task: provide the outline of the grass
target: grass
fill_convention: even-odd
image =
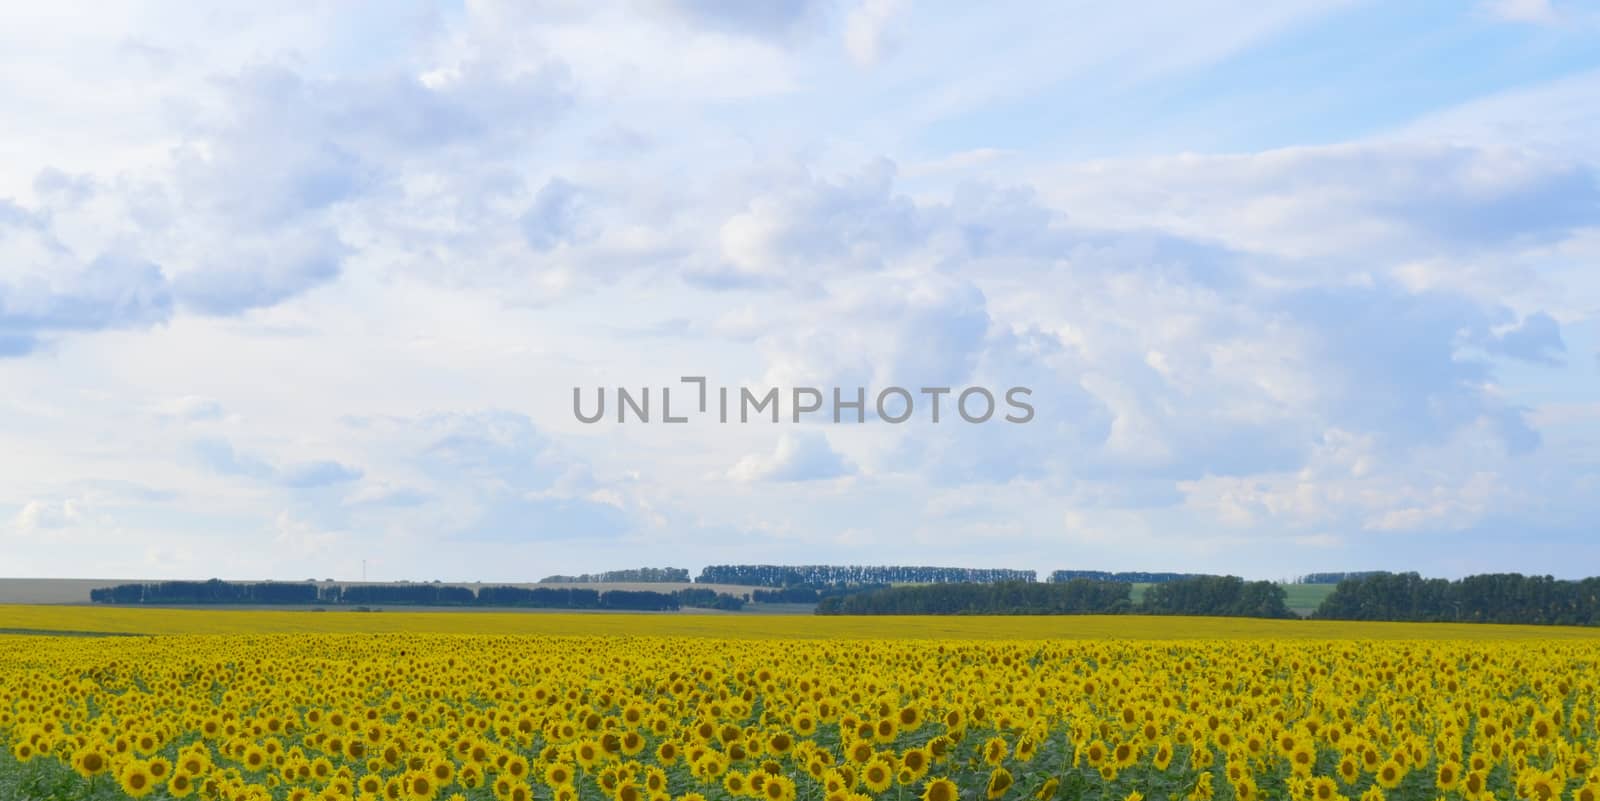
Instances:
[[[1286,603],[1293,610],[1302,614],[1308,614],[1319,606],[1334,590],[1337,585],[1329,584],[1288,584],[1282,585],[1286,592]]]
[[[1336,585],[1330,584],[1279,584],[1286,592],[1286,604],[1293,611],[1303,616],[1307,616],[1318,607],[1327,596],[1332,593]],[[1145,591],[1154,584],[1148,583],[1133,583],[1132,588],[1132,598],[1136,603],[1142,601]]]

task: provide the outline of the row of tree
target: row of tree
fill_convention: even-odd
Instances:
[[[703,568],[696,582],[768,587],[856,585],[871,584],[990,583],[1009,581],[1034,582],[1037,572],[1030,570],[915,566],[806,565],[793,566],[773,565],[714,565]]]
[[[1352,571],[1350,572],[1322,572],[1306,574],[1297,578],[1294,583],[1301,584],[1337,584],[1347,579],[1358,579],[1382,574],[1386,571]]]
[[[952,615],[967,614],[1171,614],[1292,618],[1283,589],[1272,582],[1247,582],[1237,577],[1198,576],[1165,581],[1148,589],[1142,602],[1133,602],[1130,582],[1079,578],[1043,583],[1016,581],[989,583],[963,583],[898,586],[824,599],[817,607],[817,614],[857,615],[918,614]]]
[[[753,601],[759,603],[792,603],[796,604],[819,603],[828,598],[861,593],[889,587],[889,584],[862,584],[858,585],[836,584],[818,587],[810,586],[792,586],[774,589],[754,589],[750,594]]]
[[[323,602],[323,588],[313,583],[288,583],[270,582],[250,583],[228,582],[213,579],[209,581],[174,581],[124,584],[90,590],[90,601],[96,603],[123,604],[157,603],[168,604],[222,604],[241,605],[314,604]]]
[[[125,584],[91,590],[90,599],[94,603],[177,605],[389,605],[507,607],[586,610],[595,609],[646,611],[665,611],[688,607],[736,610],[742,608],[747,599],[702,588],[688,588],[672,592],[613,590],[602,591],[577,587],[542,587],[486,586],[477,590],[457,585],[435,584],[358,584],[352,585],[267,582],[230,582],[213,579],[208,581],[174,581]]]
[[[1311,616],[1322,619],[1582,625],[1600,625],[1600,578],[1560,581],[1550,576],[1527,576],[1517,573],[1472,575],[1458,580],[1426,579],[1414,572],[1373,574],[1342,580]]]
[[[1247,582],[1237,576],[1195,576],[1153,584],[1146,591],[1138,611],[1146,614],[1163,615],[1191,615],[1270,618],[1290,618],[1295,616],[1287,606],[1285,590],[1276,583],[1268,581]]]
[[[1113,572],[1093,570],[1056,570],[1050,574],[1048,581],[1058,583],[1078,579],[1085,579],[1134,583],[1162,583],[1195,577],[1203,574],[1196,574],[1165,572]]]
[[[543,578],[539,583],[690,583],[690,573],[689,569],[668,567],[662,568],[642,567],[640,568],[606,571],[592,574],[568,575],[554,575]]]

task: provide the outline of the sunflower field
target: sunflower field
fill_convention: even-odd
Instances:
[[[860,637],[797,640],[707,636],[366,633],[301,633],[88,637],[0,636],[0,798],[483,801],[1048,801],[1056,799],[1227,799],[1600,800],[1600,736],[1595,727],[1600,639],[1366,640],[1339,639],[997,640]],[[1203,638],[1207,621],[1166,622]]]

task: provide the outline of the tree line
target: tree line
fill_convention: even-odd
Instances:
[[[945,583],[991,583],[1005,581],[1034,582],[1037,574],[1032,570],[914,566],[806,565],[793,566],[775,565],[715,565],[704,567],[695,582],[768,587],[823,586],[909,583],[922,584]]]
[[[1286,618],[1296,617],[1286,604],[1286,591],[1272,581],[1247,581],[1235,576],[1195,576],[1153,584],[1147,589],[1138,612],[1156,615],[1197,615],[1235,617]]]
[[[1135,583],[1162,583],[1197,577],[1204,574],[1197,574],[1166,572],[1113,572],[1093,570],[1056,570],[1050,574],[1048,581],[1058,583],[1078,579]]]
[[[823,615],[1101,614],[1158,614],[1292,618],[1283,589],[1271,581],[1248,582],[1233,576],[1199,576],[1162,582],[1148,589],[1142,602],[1133,602],[1130,582],[1078,578],[1042,583],[1019,581],[984,583],[975,582],[897,586],[823,599],[816,612]]]
[[[283,582],[231,582],[213,579],[208,581],[172,581],[124,584],[90,590],[90,602],[129,605],[147,604],[170,605],[389,605],[507,607],[586,610],[672,611],[685,607],[739,610],[747,599],[702,588],[688,588],[672,592],[616,590],[599,591],[589,588],[488,586],[477,589],[455,585],[425,583],[405,584],[364,584],[348,585]]]
[[[606,571],[592,574],[568,575],[553,575],[540,579],[541,583],[690,583],[690,573],[689,569],[668,567],[662,568],[642,567],[640,568]]]
[[[871,591],[889,587],[889,584],[835,584],[820,587],[808,586],[791,586],[773,589],[754,589],[750,594],[753,602],[762,603],[793,603],[797,604],[818,603],[828,598]]]
[[[1600,578],[1561,581],[1549,576],[1527,576],[1515,573],[1473,575],[1458,580],[1426,579],[1414,572],[1370,574],[1341,581],[1311,616],[1320,619],[1570,625],[1600,625]]]
[[[1353,571],[1349,572],[1325,572],[1311,573],[1298,577],[1294,583],[1301,584],[1337,584],[1343,580],[1353,578],[1358,579],[1383,574],[1387,571]]]

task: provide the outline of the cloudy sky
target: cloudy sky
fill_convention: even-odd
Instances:
[[[309,578],[425,579],[509,580],[630,566],[818,562],[1209,571],[1272,579],[1319,570],[1390,568],[1447,576],[1506,569],[1568,577],[1600,573],[1600,11],[1577,0],[992,2],[683,0],[383,2],[9,4],[0,15],[0,527],[0,576]],[[581,424],[572,415],[573,387],[664,387],[687,374],[727,387],[1031,386],[1037,416],[1028,424],[909,423]]]

